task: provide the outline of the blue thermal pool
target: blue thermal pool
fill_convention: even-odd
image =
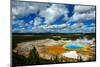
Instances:
[[[65,44],[64,46],[65,50],[66,48],[69,49],[80,49],[85,47],[85,45],[81,44]]]

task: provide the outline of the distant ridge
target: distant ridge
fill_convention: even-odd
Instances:
[[[60,34],[64,35],[68,34],[66,35],[72,35],[72,34],[76,35],[80,34],[78,35],[82,34],[87,35],[95,34],[96,36],[96,33],[12,33],[12,35],[62,35]]]

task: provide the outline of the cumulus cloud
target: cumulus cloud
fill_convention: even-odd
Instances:
[[[75,5],[74,9],[73,13],[74,12],[72,16],[70,17],[68,17],[68,12],[69,14],[68,10],[67,5],[61,4],[56,4],[40,3],[24,2],[12,2],[12,18],[13,18],[12,20],[13,32],[25,32],[40,33],[45,33],[49,32],[52,33],[50,32],[57,33],[91,33],[95,32],[95,23],[91,23],[89,26],[89,24],[87,25],[82,22],[90,20],[95,20],[95,7],[93,6],[87,6]],[[23,21],[25,20],[14,20],[14,19],[22,17],[29,16],[30,14],[34,14],[37,16],[28,22]],[[63,20],[61,24],[56,24],[55,21],[61,17],[62,15],[63,17],[62,21]],[[72,22],[75,22],[73,25]],[[59,21],[56,22],[59,23]],[[44,22],[43,20],[44,17]]]
[[[87,6],[85,5],[81,6],[83,5],[79,6],[81,5],[76,5],[74,8],[74,12],[80,13],[84,12],[82,13],[87,12],[88,12],[92,10],[93,12],[95,10],[95,6]]]
[[[34,26],[38,26],[42,23],[42,19],[40,17],[36,17],[34,20]]]
[[[61,16],[66,14],[67,16],[68,10],[66,9],[66,5],[54,4],[53,3],[50,7],[45,10],[44,10],[40,12],[40,16],[45,17],[45,22],[44,23],[48,25],[54,24],[53,23],[54,21]],[[65,16],[67,20],[68,17]]]
[[[46,8],[50,5],[46,3],[44,4],[39,3],[25,2],[21,2],[15,1],[17,2],[13,1],[12,2],[12,16],[13,14],[12,18],[19,17],[20,17],[26,16],[32,13],[36,13],[35,14],[39,11],[46,9]]]
[[[61,24],[59,25],[55,24],[53,25],[48,26],[45,28],[50,29],[58,30],[56,29],[61,30],[62,30],[62,29],[67,27],[67,25],[65,24]]]
[[[73,13],[75,14],[71,17],[70,21],[82,22],[90,20],[94,20],[95,18],[95,11],[91,11],[90,13],[81,13],[83,14],[77,13]]]
[[[95,20],[95,6],[75,6],[74,9],[74,13],[72,17],[71,17],[69,21],[70,21],[83,22],[89,20]]]

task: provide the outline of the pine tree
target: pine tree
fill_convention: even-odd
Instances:
[[[59,62],[59,58],[56,56],[55,56],[53,61],[55,62],[53,63],[58,63]]]
[[[39,61],[39,57],[38,52],[37,52],[35,47],[32,47],[34,48],[30,51],[30,55],[28,59],[28,63],[31,64],[39,64],[40,62]]]

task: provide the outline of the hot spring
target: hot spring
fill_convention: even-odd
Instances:
[[[76,49],[80,49],[85,47],[85,45],[81,44],[65,44],[63,47],[66,49],[73,49],[71,50]]]

